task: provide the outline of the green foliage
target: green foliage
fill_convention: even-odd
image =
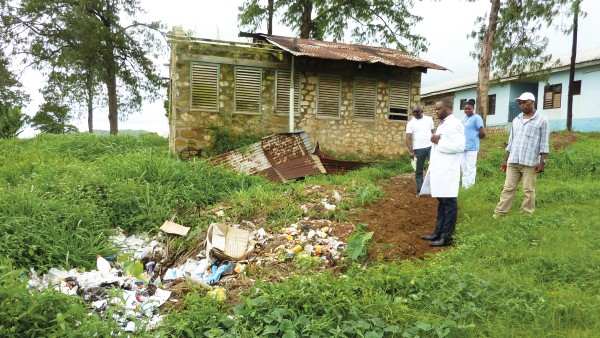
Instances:
[[[21,276],[25,272],[21,270],[14,270],[10,261],[0,258],[0,301],[2,305],[0,312],[0,331],[4,337],[52,337],[56,336],[69,337],[79,337],[102,336],[106,337],[119,333],[123,335],[123,331],[111,317],[107,317],[104,321],[96,315],[88,315],[87,307],[80,298],[68,296],[58,292],[48,289],[40,293],[31,292],[27,287],[27,279]]]
[[[345,252],[349,258],[354,260],[358,260],[365,257],[367,253],[368,245],[374,233],[375,232],[365,232],[364,229],[367,225],[365,224],[358,224],[352,235],[347,240],[348,244]]]
[[[0,106],[19,106],[29,100],[28,95],[20,88],[22,85],[17,79],[9,67],[9,62],[5,54],[4,49],[0,48]],[[0,40],[0,46],[2,46],[2,40]]]
[[[239,149],[254,143],[259,142],[262,137],[267,136],[264,134],[240,133],[235,133],[230,129],[226,127],[216,127],[215,126],[208,128],[211,132],[213,141],[210,153],[213,156],[221,154],[234,150]]]
[[[68,106],[50,101],[46,101],[41,105],[39,110],[31,120],[31,126],[34,128],[39,130],[43,133],[64,134],[78,132],[78,129],[74,126],[66,123],[71,119],[70,110]]]
[[[24,127],[29,123],[29,117],[25,114],[21,112],[21,107],[12,107],[5,105],[0,102],[0,139],[4,139],[9,138],[16,137],[22,132]]]
[[[412,33],[411,28],[423,19],[410,13],[412,1],[404,1],[383,0],[374,2],[337,0],[331,1],[318,1],[282,0],[273,2],[273,13],[275,18],[279,17],[280,22],[298,33],[301,38],[309,38],[323,40],[327,37],[331,37],[335,41],[343,41],[348,31],[354,42],[363,44],[374,43],[416,53],[427,51],[427,44],[424,37]],[[241,25],[255,31],[259,29],[267,20],[269,13],[267,1],[253,0],[246,0],[239,8],[240,13],[238,19]]]
[[[552,56],[545,53],[548,42],[548,38],[539,34],[542,29],[551,27],[556,17],[562,17],[559,13],[568,9],[573,1],[557,0],[530,0],[525,4],[519,0],[511,0],[509,1],[501,1],[498,16],[498,23],[494,37],[492,51],[491,64],[495,78],[499,79],[514,76],[523,76],[538,72],[548,67],[548,62]],[[476,40],[476,51],[470,54],[475,58],[480,59],[483,37],[488,31],[490,25],[486,14],[477,18],[475,24],[476,29],[467,36]]]

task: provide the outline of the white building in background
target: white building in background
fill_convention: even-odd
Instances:
[[[551,131],[566,130],[567,106],[570,58],[570,54],[554,59],[559,62],[550,69],[547,80],[518,79],[510,78],[489,87],[489,111],[486,123],[487,128],[501,128],[507,125],[521,111],[514,101],[522,92],[531,92],[536,96],[536,108],[549,119]],[[573,99],[573,117],[572,126],[574,131],[587,132],[600,131],[600,47],[577,51],[575,78],[575,89]],[[477,77],[422,88],[421,99],[426,106],[433,104],[436,99],[443,97],[451,97],[454,101],[454,112],[462,111],[467,100],[476,98]]]

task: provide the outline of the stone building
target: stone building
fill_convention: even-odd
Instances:
[[[330,152],[352,154],[362,158],[380,156],[392,157],[405,152],[405,126],[411,115],[411,107],[420,101],[421,74],[430,69],[446,70],[445,68],[394,49],[257,34],[246,34],[254,39],[252,43],[244,43],[193,38],[185,36],[181,28],[175,27],[170,38],[171,51],[170,72],[170,148],[173,153],[209,148],[212,143],[211,127],[226,127],[236,133],[276,133],[304,130],[313,144],[319,143],[322,148]]]

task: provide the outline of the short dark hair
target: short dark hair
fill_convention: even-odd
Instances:
[[[443,105],[451,110],[452,110],[453,106],[452,100],[449,100],[451,99],[445,97],[445,98],[440,99],[438,102],[441,102]]]
[[[475,102],[477,102],[473,99],[469,99],[466,103],[465,105],[470,105],[474,107],[475,106]]]

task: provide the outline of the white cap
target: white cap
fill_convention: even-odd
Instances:
[[[525,92],[521,94],[521,96],[515,99],[515,102],[530,100],[535,101],[535,96],[530,92]]]

